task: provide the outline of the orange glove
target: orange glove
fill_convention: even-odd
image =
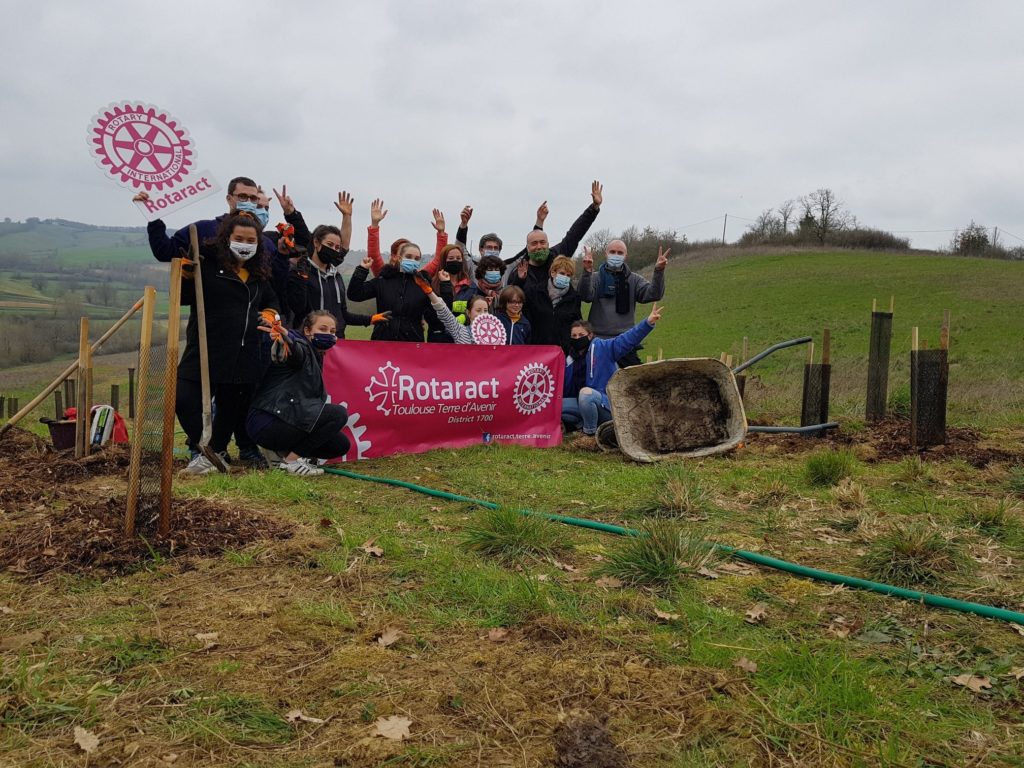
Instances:
[[[289,346],[287,338],[287,331],[282,325],[280,316],[274,309],[265,309],[260,311],[259,315],[258,326],[259,330],[267,332],[279,350],[275,350],[271,353],[282,360],[288,357],[289,351]]]
[[[429,295],[433,292],[431,285],[424,272],[420,271],[415,273],[414,279],[416,283],[425,294]]]
[[[390,321],[392,315],[391,311],[387,311],[375,314],[371,316],[371,325],[376,325],[380,323],[386,323]]]
[[[276,228],[280,234],[279,249],[281,243],[289,251],[294,250],[295,246],[294,236],[295,232],[294,226],[288,223],[283,222],[277,224]]]

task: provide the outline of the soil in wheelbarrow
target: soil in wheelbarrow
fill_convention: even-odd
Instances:
[[[840,429],[828,430],[821,438],[790,434],[749,433],[746,442],[750,450],[768,453],[794,454],[826,448],[847,448],[853,450],[868,463],[898,459],[917,454],[924,460],[960,459],[977,468],[983,468],[993,462],[1020,461],[1024,456],[1021,452],[987,443],[983,435],[975,429],[960,427],[947,427],[946,444],[923,449],[913,447],[910,442],[910,420],[891,417],[853,432]]]
[[[169,561],[188,568],[191,557],[217,554],[230,549],[238,549],[254,541],[290,538],[294,527],[261,511],[239,506],[228,506],[202,499],[176,499],[172,505],[173,531],[164,538],[157,533],[158,517],[154,509],[142,509],[138,517],[136,536],[124,537],[126,449],[113,445],[79,461],[63,452],[54,452],[44,441],[25,431],[11,430],[0,443],[0,543],[0,568],[16,574],[35,576],[58,571],[112,576],[134,571],[154,561]]]

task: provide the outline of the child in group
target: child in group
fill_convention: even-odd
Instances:
[[[479,294],[473,296],[466,301],[466,325],[462,324],[447,305],[445,301],[440,297],[424,274],[420,273],[417,277],[416,283],[427,296],[436,314],[438,320],[454,343],[463,344],[475,344],[476,342],[469,327],[474,319],[480,315],[488,312],[489,302],[487,297]],[[442,286],[450,282],[451,278],[446,270],[440,270],[436,276]]]
[[[530,323],[522,314],[525,301],[525,295],[523,290],[517,286],[507,286],[499,294],[496,303],[495,315],[501,322],[505,329],[507,344],[531,344],[531,328]]]
[[[584,321],[576,321],[571,328],[571,355],[566,358],[563,395],[562,420],[570,426],[582,425],[582,437],[576,444],[580,447],[596,447],[596,434],[599,424],[612,419],[606,388],[609,380],[618,369],[617,361],[624,355],[636,349],[655,326],[663,310],[654,303],[649,316],[634,327],[610,339],[595,338],[592,326]]]
[[[316,464],[316,459],[328,459],[346,455],[351,444],[342,431],[348,419],[344,406],[328,403],[322,376],[322,358],[336,342],[337,321],[331,313],[317,309],[306,316],[299,330],[288,331],[268,316],[264,327],[272,336],[271,364],[252,400],[246,424],[250,434],[261,446],[276,451],[284,457],[278,467],[289,473],[302,476],[321,475],[324,471]]]
[[[228,463],[227,446],[234,432],[243,460],[258,469],[268,465],[245,430],[245,421],[251,397],[269,361],[257,325],[260,311],[268,308],[279,312],[278,299],[271,285],[272,269],[259,222],[250,212],[225,215],[214,239],[206,244],[215,253],[189,269],[202,269],[210,382],[215,408],[210,448]],[[202,399],[198,327],[194,281],[187,272],[182,284],[181,302],[193,308],[186,330],[186,346],[178,366],[176,389],[176,412],[191,449],[196,452],[184,471],[189,474],[207,474],[217,470],[212,461],[198,451],[202,430]]]

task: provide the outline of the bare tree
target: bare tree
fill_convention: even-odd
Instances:
[[[821,188],[799,199],[804,212],[804,220],[813,220],[814,235],[820,243],[824,244],[831,233],[839,231],[847,227],[851,216],[845,209],[842,202],[830,188]]]
[[[793,215],[796,205],[796,201],[792,199],[788,199],[778,206],[777,210],[782,226],[782,231],[785,233],[789,231],[789,222]]]
[[[592,249],[593,253],[597,256],[603,255],[607,247],[610,242],[615,239],[610,229],[605,228],[591,232],[584,241],[584,245]]]

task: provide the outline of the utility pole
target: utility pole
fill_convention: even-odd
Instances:
[[[998,244],[998,226],[993,226],[993,232],[991,245],[994,249]]]
[[[724,215],[722,241],[723,247],[726,243],[726,230],[728,215],[726,212]]]

